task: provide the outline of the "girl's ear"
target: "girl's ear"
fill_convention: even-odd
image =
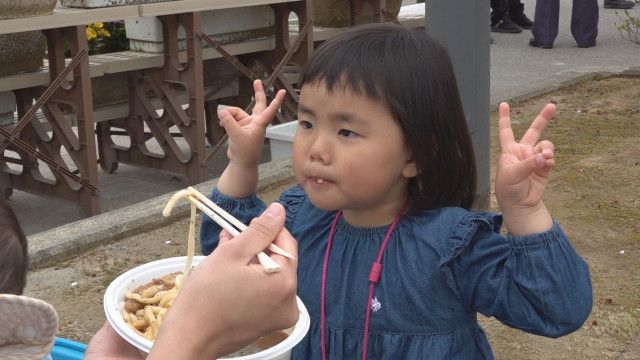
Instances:
[[[417,166],[415,161],[413,157],[412,157],[407,160],[402,170],[402,175],[406,178],[412,178],[417,176]]]

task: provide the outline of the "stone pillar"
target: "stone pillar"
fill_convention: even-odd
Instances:
[[[490,133],[489,112],[490,92],[490,40],[489,31],[490,27],[488,11],[490,8],[488,0],[467,0],[461,1],[439,0],[426,1],[426,15],[427,31],[436,39],[448,49],[456,75],[461,98],[474,146],[477,169],[477,188],[475,208],[488,208],[490,201],[491,190],[490,177]]]

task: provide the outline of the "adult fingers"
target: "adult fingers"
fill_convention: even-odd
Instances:
[[[262,113],[267,106],[267,101],[266,96],[261,80],[255,80],[253,83],[255,102],[252,112],[253,115],[258,115]]]
[[[273,243],[297,259],[298,257],[298,245],[296,240],[290,234],[286,229],[283,229],[278,235]],[[277,258],[281,258],[284,262],[288,258],[276,253],[272,253],[270,257]]]
[[[544,130],[551,120],[555,114],[556,108],[554,104],[548,103],[542,110],[539,114],[534,120],[527,131],[521,139],[520,143],[533,147],[536,143],[540,137]]]
[[[232,235],[228,232],[226,230],[222,230],[219,235],[219,244],[222,244],[233,239]]]
[[[285,211],[283,206],[278,203],[272,203],[260,216],[252,220],[249,226],[235,239],[233,243],[238,245],[238,255],[244,257],[249,261],[257,254],[267,248],[268,245],[274,241],[278,235],[283,229],[285,218]]]
[[[505,151],[509,145],[515,142],[514,135],[511,127],[510,116],[510,110],[509,106],[506,102],[502,102],[499,106],[499,112],[498,116],[499,120],[499,141],[502,151]]]

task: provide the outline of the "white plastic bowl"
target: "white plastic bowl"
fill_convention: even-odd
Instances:
[[[151,281],[155,278],[161,277],[170,273],[183,270],[186,257],[174,257],[156,261],[141,265],[126,272],[117,277],[107,288],[104,295],[104,309],[107,320],[117,333],[128,342],[144,352],[149,352],[153,343],[139,335],[127,325],[122,317],[121,305],[127,292]],[[300,312],[299,318],[290,335],[284,340],[274,346],[254,354],[224,359],[245,360],[269,359],[278,360],[290,359],[291,349],[302,340],[308,331],[310,324],[309,314],[301,300],[297,297],[297,302]],[[194,256],[192,265],[197,266],[206,256]]]

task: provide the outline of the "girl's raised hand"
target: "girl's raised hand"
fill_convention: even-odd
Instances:
[[[547,104],[533,122],[520,141],[516,142],[511,126],[509,104],[501,103],[499,109],[499,137],[501,152],[495,182],[496,197],[505,217],[505,223],[511,232],[523,233],[530,233],[531,227],[518,224],[538,221],[545,222],[539,226],[532,226],[536,230],[550,228],[550,216],[543,204],[542,199],[550,171],[554,165],[554,145],[548,140],[539,141],[540,137],[554,115],[556,109],[553,104]],[[513,231],[519,227],[524,231]]]
[[[262,84],[260,80],[255,80],[253,84],[255,95],[255,104],[251,116],[239,108],[234,107],[223,110],[218,113],[220,123],[225,129],[229,137],[229,145],[227,154],[230,161],[243,166],[257,166],[264,140],[267,125],[273,120],[276,112],[280,107],[285,98],[286,90],[279,90],[272,102],[267,107],[267,99]]]

